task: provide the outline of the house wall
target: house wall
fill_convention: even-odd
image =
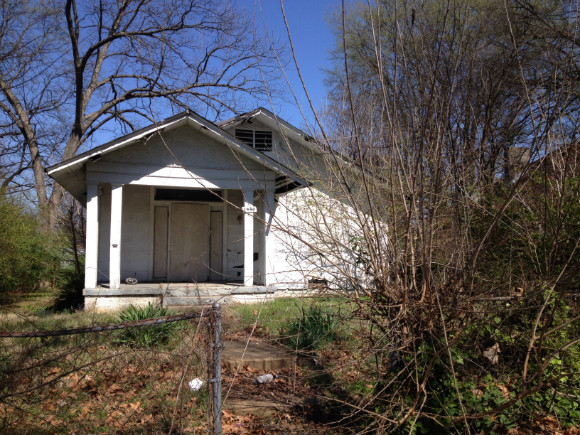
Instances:
[[[148,139],[106,154],[97,161],[87,163],[87,182],[102,182],[124,184],[151,185],[174,187],[231,189],[250,188],[257,190],[263,189],[267,183],[274,181],[275,175],[273,171],[266,169],[259,163],[235,152],[218,138],[212,138],[190,126],[184,126],[164,133],[162,137],[155,135]]]
[[[122,230],[121,249],[121,278],[134,277],[141,281],[150,280],[149,268],[151,247],[151,215],[150,186],[142,186],[126,185],[123,190]],[[109,278],[110,215],[111,191],[111,184],[104,184],[100,186],[99,205],[99,237],[98,282],[108,282]]]
[[[254,252],[257,257],[254,262],[254,274],[256,283],[262,285],[266,285],[266,277],[260,274],[260,268],[262,261],[261,256],[265,255],[264,250],[265,237],[264,232],[266,227],[262,217],[264,208],[264,199],[265,193],[264,191],[256,192],[254,202],[257,210],[255,214],[254,227]]]
[[[121,278],[134,277],[143,282],[152,281],[151,260],[153,239],[152,210],[154,204],[152,186],[126,185],[123,189],[122,234],[121,249]],[[243,198],[241,190],[228,190],[226,194],[227,200],[223,208],[219,205],[212,205],[212,210],[224,209],[225,229],[225,259],[224,270],[227,281],[241,281],[243,277],[244,236],[243,231]],[[98,282],[108,282],[109,276],[109,256],[111,184],[103,184],[100,188],[99,227],[100,231],[99,240],[99,267]],[[254,200],[257,208],[255,223],[254,253],[260,252],[260,246],[264,242],[263,235],[264,226],[258,217],[262,214],[263,205],[259,193]],[[257,276],[259,272],[259,261],[254,261],[254,272]]]
[[[274,173],[253,162],[236,155],[226,146],[189,127],[184,127],[165,134],[164,138],[154,137],[145,142],[110,153],[98,161],[88,164],[88,179],[104,181],[124,181],[123,196],[123,214],[121,249],[121,279],[134,276],[141,282],[152,280],[152,268],[154,186],[167,187],[199,187],[204,183],[209,183],[226,193],[226,202],[222,205],[212,205],[212,209],[222,207],[225,226],[224,272],[228,281],[241,281],[243,277],[244,250],[243,199],[241,188],[252,188],[255,192],[254,204],[257,209],[254,225],[254,254],[263,255],[264,223],[259,220],[264,214],[264,187],[273,187]],[[257,277],[257,283],[289,288],[303,288],[310,278],[324,278],[338,286],[350,277],[364,279],[355,245],[356,238],[361,236],[363,222],[358,222],[352,207],[339,199],[341,189],[332,187],[332,165],[327,163],[321,154],[312,152],[307,145],[287,140],[275,133],[272,152],[278,159],[299,172],[306,166],[310,172],[310,179],[315,181],[316,188],[304,188],[279,196],[267,243],[267,277],[258,276],[261,259],[254,260],[254,273]],[[103,182],[100,189],[99,228],[99,282],[108,282],[111,185]],[[186,165],[187,171],[180,167],[176,162]]]
[[[311,187],[296,190],[279,197],[276,208],[275,217],[268,240],[268,266],[270,273],[269,282],[278,288],[302,288],[307,285],[309,279],[326,279],[332,288],[352,288],[352,280],[363,283],[370,278],[365,273],[360,250],[357,247],[357,241],[362,235],[362,225],[369,225],[368,216],[356,214],[351,206],[332,197],[320,190]],[[384,238],[386,247],[386,231],[376,236]]]
[[[315,181],[321,179],[328,179],[330,176],[327,171],[326,165],[324,161],[324,157],[317,148],[313,149],[293,139],[294,134],[284,134],[284,130],[278,131],[260,120],[259,117],[253,117],[251,125],[245,124],[230,127],[227,131],[234,137],[236,128],[246,128],[256,130],[265,130],[272,131],[272,147],[271,151],[263,151],[263,153],[286,166],[310,181]]]
[[[315,146],[296,140],[295,132],[290,133],[284,128],[280,131],[273,130],[272,151],[263,152],[313,183],[312,187],[300,189],[278,196],[275,216],[267,242],[268,257],[267,262],[267,283],[283,288],[303,288],[310,278],[326,279],[336,287],[350,287],[349,279],[361,281],[367,279],[357,251],[356,240],[362,236],[362,225],[368,225],[369,217],[363,213],[358,215],[345,198],[342,177],[350,177],[349,186],[353,190],[359,183],[359,174],[348,165],[342,165],[340,169],[334,157]],[[240,127],[260,130],[272,130],[272,126],[260,120],[260,116],[255,116],[251,125],[244,124]],[[229,131],[233,136],[236,127],[232,126]],[[360,211],[366,207],[361,202]],[[262,202],[258,200],[258,207],[262,207]],[[256,234],[262,228],[256,227]],[[258,244],[254,250],[260,250]]]
[[[121,245],[121,280],[135,276],[140,282],[152,280],[153,198],[155,186],[182,188],[216,188],[228,193],[228,205],[223,206],[225,225],[224,269],[227,280],[241,280],[243,276],[243,215],[241,211],[243,203],[242,189],[262,190],[266,188],[273,189],[275,174],[258,163],[235,153],[226,145],[189,126],[184,126],[163,134],[163,138],[154,136],[143,142],[108,153],[98,160],[87,164],[87,182],[99,183],[99,245],[98,282],[109,282],[109,266],[111,183],[123,184],[122,236]],[[260,237],[255,237],[254,252],[259,252]],[[259,262],[255,261],[254,266],[256,273]]]
[[[243,280],[244,248],[244,238],[243,215],[241,209],[243,206],[243,199],[242,192],[230,190],[228,194],[227,217],[226,254],[226,272],[229,280],[238,281]]]
[[[107,183],[99,185],[99,244],[98,267],[98,273],[97,278],[98,282],[109,282],[109,257],[110,235],[110,228],[111,194],[111,185]]]
[[[133,277],[142,282],[151,279],[150,270],[150,263],[151,259],[150,252],[152,248],[151,195],[149,186],[137,186],[129,185],[124,187],[123,196],[122,225],[121,252],[121,278]]]
[[[227,194],[226,229],[227,227],[226,240],[226,259],[225,272],[229,281],[241,281],[243,277],[244,249],[244,239],[243,214],[242,210],[243,204],[243,196],[241,191],[237,190],[230,190]],[[261,276],[259,271],[260,263],[259,255],[264,255],[261,248],[264,243],[264,223],[259,219],[262,215],[264,206],[262,200],[263,196],[263,192],[255,192],[254,203],[257,210],[255,214],[254,225],[254,254],[258,256],[254,263],[254,274],[257,278],[257,283],[265,285],[265,277]]]

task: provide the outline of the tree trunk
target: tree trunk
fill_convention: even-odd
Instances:
[[[64,189],[58,184],[54,183],[50,197],[46,202],[46,211],[43,217],[43,222],[46,226],[46,229],[55,230],[58,222],[59,212],[64,193]],[[76,131],[72,131],[68,140],[61,160],[63,161],[73,158],[81,144],[80,133]],[[45,199],[46,197],[46,189],[45,191]],[[44,172],[41,173],[44,177]]]

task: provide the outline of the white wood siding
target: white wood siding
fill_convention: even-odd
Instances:
[[[151,228],[150,221],[150,188],[147,186],[134,186],[130,185],[124,187],[123,198],[121,256],[121,279],[124,280],[128,277],[133,277],[142,282],[150,279],[149,267],[151,243],[150,242],[151,237],[150,232]]]
[[[164,134],[162,138],[155,135],[146,142],[139,143],[107,154],[97,161],[87,163],[87,181],[127,184],[198,188],[212,188],[231,189],[250,188],[256,190],[262,189],[265,183],[275,179],[274,173],[253,160],[235,153],[227,146],[189,127],[183,127]]]
[[[109,255],[110,233],[110,221],[111,199],[111,184],[101,184],[99,187],[99,244],[98,267],[98,282],[109,282]]]
[[[362,236],[362,227],[353,208],[315,188],[303,188],[279,197],[272,232],[272,236],[268,238],[269,265],[273,277],[269,277],[269,281],[282,287],[304,286],[310,278],[324,278],[334,287],[350,288],[350,278],[363,281],[369,278],[364,271],[364,267],[357,263],[356,239]],[[380,237],[386,241],[386,230]],[[368,216],[361,215],[361,219],[368,219]]]
[[[121,256],[121,280],[130,277],[135,277],[140,281],[150,281],[150,251],[151,247],[150,238],[150,188],[146,186],[125,186],[123,193]],[[99,189],[100,193],[99,202],[99,258],[98,263],[99,271],[98,282],[108,282],[109,276],[110,213],[111,199],[111,184],[102,184]]]

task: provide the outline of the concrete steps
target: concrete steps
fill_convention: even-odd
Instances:
[[[225,409],[237,415],[246,415],[251,414],[264,417],[268,417],[273,415],[278,412],[289,412],[292,406],[278,403],[271,403],[273,401],[230,399],[224,403],[224,409]]]
[[[105,285],[94,288],[85,288],[82,293],[85,298],[85,307],[97,311],[110,311],[122,309],[130,305],[143,306],[149,303],[157,304],[161,303],[164,307],[175,308],[180,308],[204,305],[210,305],[216,302],[224,304],[235,303],[254,303],[268,301],[281,297],[313,297],[321,294],[320,290],[306,288],[301,284],[280,284],[269,286],[258,285],[254,286],[244,286],[240,283],[148,283],[126,284],[122,283],[119,289],[110,289]],[[328,295],[328,289],[323,293]]]
[[[247,299],[251,299],[251,301],[261,301],[272,297],[274,291],[263,286],[243,287],[234,287],[230,286],[224,287],[205,286],[197,288],[168,288],[163,297],[163,305],[167,307],[178,307],[202,305],[212,304],[216,302],[223,304],[228,304],[234,302],[242,302]]]
[[[232,371],[236,371],[239,365],[240,368],[248,366],[255,370],[265,372],[287,368],[292,368],[294,365],[294,357],[280,349],[261,343],[249,342],[246,347],[246,342],[238,341],[224,341],[224,346],[222,356],[223,365],[228,369]]]
[[[253,373],[252,378],[257,375],[284,369],[292,368],[294,364],[294,357],[278,348],[262,343],[239,341],[224,341],[224,346],[222,354],[222,366],[231,373],[235,373],[251,367]],[[224,403],[224,409],[236,415],[246,415],[251,414],[261,416],[269,416],[281,411],[289,412],[291,406],[271,398],[267,399],[261,396],[255,396],[255,393],[259,393],[261,388],[247,383],[252,381],[246,376],[243,380],[239,376],[237,382],[246,382],[245,391],[249,392],[242,397],[228,398]],[[265,384],[265,388],[272,384]],[[236,389],[235,383],[232,388]]]

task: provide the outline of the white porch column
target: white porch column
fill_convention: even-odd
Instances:
[[[256,210],[254,203],[254,190],[243,190],[244,206],[243,208],[244,214],[244,277],[243,282],[245,286],[249,286],[253,285],[253,278],[254,272],[253,267],[254,259],[253,261],[254,253],[254,214]]]
[[[271,229],[275,208],[275,203],[274,192],[268,189],[263,192],[262,201],[263,201],[262,208],[262,212],[260,218],[263,223],[263,233],[261,243],[262,244],[260,254],[260,274],[263,278],[262,280],[264,285],[272,284],[274,275],[272,268],[272,261],[269,257],[270,251],[271,249],[268,248],[271,243],[269,243]]]
[[[88,183],[87,188],[86,217],[86,235],[85,258],[85,283],[83,287],[93,289],[97,287],[98,265],[98,251],[99,229],[99,224],[98,220],[99,210],[98,183]]]
[[[111,214],[110,237],[110,262],[109,269],[110,289],[119,289],[121,278],[120,273],[121,251],[121,233],[122,211],[122,203],[123,185],[112,185],[111,202]]]

